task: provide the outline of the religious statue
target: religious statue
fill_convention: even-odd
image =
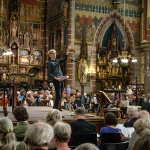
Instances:
[[[69,17],[68,16],[68,3],[67,3],[64,1],[63,0],[64,4],[64,8],[63,6],[64,14],[65,18]]]
[[[38,65],[38,57],[36,55],[34,59],[34,64],[37,65]]]
[[[99,72],[99,66],[97,66],[97,72]]]
[[[3,63],[4,61],[3,55],[1,53],[0,55],[0,63]]]
[[[81,66],[81,74],[80,83],[84,83],[83,84],[87,82],[86,69],[87,69],[86,66],[86,60],[83,60]]]
[[[107,56],[103,55],[103,63],[106,64],[106,57]]]
[[[104,68],[102,72],[103,78],[105,78],[106,72]]]
[[[117,46],[116,40],[116,36],[113,36],[113,41],[112,42],[113,48],[117,49],[115,48],[117,47],[116,44]]]
[[[84,39],[82,39],[81,52],[81,58],[87,58],[87,51],[86,40]]]
[[[18,29],[17,24],[16,17],[13,17],[12,26],[11,31],[11,35],[14,37],[18,36],[17,35],[17,27]]]
[[[21,57],[21,63],[29,63],[28,56],[23,53],[23,55]]]
[[[30,63],[31,65],[34,64],[34,57],[33,53],[30,57]]]
[[[42,55],[40,55],[39,58],[39,65],[42,65]]]
[[[115,76],[115,67],[112,67],[112,76]]]
[[[120,77],[122,78],[123,77],[123,73],[121,67],[120,68]]]
[[[26,46],[29,47],[30,38],[29,35],[26,35],[25,42]]]
[[[127,70],[126,71],[125,69],[124,74],[125,79],[128,75],[127,74]]]

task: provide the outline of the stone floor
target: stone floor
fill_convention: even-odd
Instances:
[[[53,108],[50,107],[46,107],[42,106],[40,107],[26,107],[27,110],[29,114],[29,120],[44,120],[44,118],[49,110]],[[61,111],[63,117],[65,117],[62,119],[74,119],[74,112],[72,111],[65,110]],[[104,117],[96,116],[96,113],[88,113],[86,118],[89,119],[101,119]],[[8,116],[6,116],[12,120],[16,120],[15,119],[12,113],[12,107],[7,107],[8,112]],[[0,107],[0,117],[4,117],[3,111],[3,107]]]

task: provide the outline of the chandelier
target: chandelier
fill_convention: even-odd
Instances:
[[[123,52],[122,50],[120,56],[119,54],[117,58],[116,56],[113,60],[113,63],[118,63],[118,59],[120,59],[121,62],[125,64],[129,62],[130,59],[133,63],[137,62],[137,58],[136,60],[135,57],[133,57],[127,53],[129,52],[125,50],[126,39],[123,39],[122,42],[124,42],[124,47]],[[125,0],[124,1],[124,31],[125,29]]]

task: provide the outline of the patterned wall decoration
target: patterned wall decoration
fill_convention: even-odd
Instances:
[[[95,37],[95,31],[99,25],[102,20],[109,14],[113,11],[112,5],[112,1],[110,0],[85,0],[76,0],[75,3],[75,39],[78,40],[82,38],[82,36],[85,36],[86,34],[86,40],[90,42],[91,41],[92,42],[93,41],[93,37]],[[126,21],[129,25],[131,29],[134,36],[139,38],[135,38],[135,45],[139,46],[140,44],[140,32],[141,12],[141,8],[142,0],[126,0],[125,18]],[[118,9],[119,14],[123,17],[124,17],[124,0],[121,0]],[[123,32],[118,25],[117,25],[121,32]],[[111,25],[107,26],[105,31],[106,33],[107,28]]]
[[[41,22],[41,0],[23,0],[21,1],[20,16],[20,31],[23,32],[29,32],[32,36],[33,41],[31,46],[35,46],[36,47],[40,46],[40,40],[41,34],[40,36]]]

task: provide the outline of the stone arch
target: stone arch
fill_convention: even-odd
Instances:
[[[16,44],[19,49],[19,45],[18,41],[14,40],[12,41],[11,41],[9,46],[11,47],[14,43]]]
[[[124,25],[124,18],[116,11],[114,11],[112,12],[103,19],[99,25],[96,32],[94,40],[94,46],[97,47],[98,43],[98,38],[101,31],[108,20],[113,17],[117,18],[124,27],[125,25],[125,32],[127,33],[129,44],[129,49],[130,51],[135,50],[134,39],[132,32],[128,24],[127,23],[126,21]]]

